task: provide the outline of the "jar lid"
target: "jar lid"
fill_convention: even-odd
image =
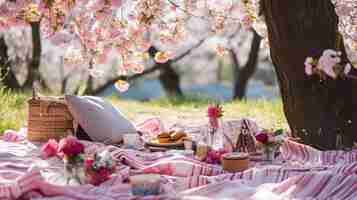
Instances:
[[[243,160],[249,158],[249,154],[248,153],[238,152],[232,152],[234,153],[229,153],[223,154],[223,158],[229,160]]]

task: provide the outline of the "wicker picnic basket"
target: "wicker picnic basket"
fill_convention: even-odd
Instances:
[[[50,139],[54,139],[58,140],[71,134],[72,134],[74,129],[73,124],[73,118],[63,97],[38,97],[34,91],[33,96],[28,102],[29,107],[28,126],[28,130],[27,137],[29,141],[44,142]]]

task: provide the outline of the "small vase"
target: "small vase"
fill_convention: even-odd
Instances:
[[[70,185],[71,180],[75,181],[78,184],[82,184],[83,168],[83,167],[80,163],[74,162],[70,162],[66,160],[64,160],[64,174],[66,181],[67,186],[69,183]]]
[[[211,126],[208,128],[207,141],[208,146],[215,150],[223,149],[224,147],[224,138],[225,140],[223,133],[223,121],[221,120],[217,120],[216,125],[213,127]]]
[[[264,147],[264,161],[266,161],[268,163],[272,163],[274,161],[275,157],[275,147]]]

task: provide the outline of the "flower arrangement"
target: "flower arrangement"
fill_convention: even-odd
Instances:
[[[207,114],[208,112],[209,123],[210,127],[215,129],[219,128],[219,126],[218,119],[222,117],[223,117],[223,112],[224,112],[222,107],[218,104],[214,105],[212,105],[208,107]]]
[[[68,184],[71,179],[75,179],[80,185],[82,183],[80,175],[80,170],[82,167],[84,159],[83,157],[85,148],[83,144],[76,138],[72,136],[68,136],[68,137],[61,139],[59,143],[55,140],[51,139],[45,144],[42,147],[42,157],[46,159],[53,156],[57,156],[63,159],[64,165],[64,172]]]
[[[219,119],[223,117],[223,108],[218,104],[214,105],[212,105],[208,107],[207,114],[209,121],[209,131],[208,142],[209,146],[213,147],[215,144],[222,145],[223,145],[223,139],[223,138],[219,136],[223,136],[215,134],[220,126],[219,121]],[[218,149],[222,147],[221,146],[219,146],[214,149]],[[222,143],[222,144],[218,144],[221,143]]]
[[[74,163],[83,162],[83,156],[85,147],[84,146],[78,139],[72,136],[68,136],[68,137],[61,139],[58,146],[58,153],[61,155],[63,155],[63,160],[70,163]]]
[[[68,137],[61,139],[58,146],[58,152],[61,157],[62,157],[64,162],[65,175],[68,184],[71,179],[75,179],[80,185],[82,183],[81,172],[80,170],[82,169],[84,159],[83,156],[85,147],[84,146],[78,139],[72,136],[68,136]]]
[[[93,157],[94,158],[89,158],[85,159],[84,164],[84,169],[86,177],[86,182],[93,185],[99,185],[104,182],[108,180],[109,180],[110,176],[114,173],[116,168],[116,164],[112,157],[108,151],[105,151],[100,154],[95,153]]]
[[[257,143],[258,141],[258,146],[261,146],[265,154],[266,158],[267,161],[271,161],[274,159],[275,153],[275,152],[279,146],[283,143],[285,139],[284,132],[282,129],[278,129],[280,130],[274,131],[264,130],[259,133],[255,136]]]

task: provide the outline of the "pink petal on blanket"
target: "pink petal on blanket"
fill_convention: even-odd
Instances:
[[[25,140],[25,137],[26,129],[24,130],[22,129],[18,132],[14,130],[6,130],[3,134],[2,140],[3,139],[4,141],[11,142],[19,142]]]

